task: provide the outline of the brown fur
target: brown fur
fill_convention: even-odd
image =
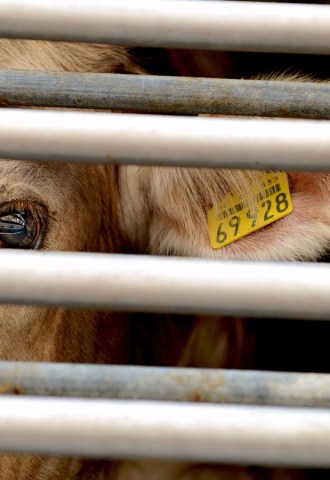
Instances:
[[[47,164],[0,160],[0,208],[9,203],[16,207],[23,202],[32,209],[43,208],[47,213],[48,223],[42,249],[49,250],[102,252],[114,252],[123,251],[124,242],[119,238],[114,200],[117,171],[112,167],[96,166]],[[9,360],[120,363],[131,361],[130,334],[131,330],[129,316],[60,309],[46,309],[30,307],[0,306],[0,322],[1,334],[0,351],[1,359]],[[92,45],[0,40],[0,68],[57,71],[87,71],[106,72],[139,71],[131,63],[125,50],[121,48]],[[0,458],[0,480],[19,480],[76,479],[82,465],[81,461],[5,455]]]
[[[93,252],[118,251],[119,246],[115,235],[110,237],[110,218],[115,222],[115,212],[111,217],[111,177],[113,173],[101,167],[54,165],[45,165],[3,160],[0,164],[0,204],[10,202],[15,205],[16,201],[24,199],[31,209],[41,204],[48,210],[48,226],[42,249],[88,251]],[[0,320],[1,338],[0,349],[1,359],[7,360],[117,363],[128,362],[131,358],[129,317],[126,316],[94,312],[59,309],[45,309],[33,307],[0,306]],[[37,457],[16,457],[4,456],[0,462],[0,478],[4,480],[21,479],[34,479],[75,478],[81,462],[53,459],[40,461]]]
[[[313,260],[326,251],[330,238],[329,197],[329,175],[290,174],[295,208],[295,214],[222,250],[213,251],[209,244],[206,221],[207,210],[228,191],[238,191],[248,196],[249,179],[255,177],[253,172],[164,168],[122,167],[117,175],[115,168],[100,166],[48,165],[2,160],[0,164],[0,206],[6,202],[25,201],[33,207],[41,204],[48,214],[48,227],[42,248],[54,250],[113,252],[128,250],[141,253],[167,254],[224,258],[243,258],[284,260],[305,259]],[[131,360],[131,353],[134,348],[131,342],[132,329],[129,317],[124,316],[57,309],[41,309],[29,307],[2,306],[0,310],[1,339],[0,352],[2,359],[22,360],[120,363]],[[252,470],[166,464],[158,462],[122,462],[102,471],[98,463],[84,464],[77,460],[52,459],[24,456],[2,456],[0,463],[0,480],[92,479],[96,475],[113,480],[162,480],[194,480],[271,478],[256,476]],[[129,72],[139,73],[140,69],[134,66],[125,50],[118,47],[43,42],[0,40],[0,68],[58,71]],[[197,318],[191,329],[189,320],[182,331],[170,321],[160,325],[160,331],[172,327],[168,337],[177,344],[175,358],[162,360],[184,365],[213,367],[245,365],[246,337],[243,324],[238,320]],[[148,331],[142,344],[147,349]],[[143,359],[144,351],[138,358]]]

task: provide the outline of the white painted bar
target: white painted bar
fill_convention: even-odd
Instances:
[[[269,465],[330,466],[330,410],[300,408],[215,405],[163,402],[35,398],[30,397],[1,397],[0,402],[0,450],[4,452],[49,454],[105,458],[154,458],[175,460],[236,463],[252,463],[258,465]]]
[[[33,111],[21,109],[0,109],[0,158],[45,161],[82,162],[119,164],[160,165],[191,167],[258,168],[288,170],[330,170],[330,121],[301,120],[213,118],[149,115],[54,111]]]
[[[252,2],[218,1],[194,1],[178,0],[174,1],[140,0],[79,0],[0,0],[0,37],[79,41],[112,43],[130,45],[212,49],[324,54],[330,54],[330,8],[326,5],[308,5]]]
[[[117,255],[24,251],[10,251],[3,248],[0,252],[1,277],[6,280],[0,283],[0,303],[12,303],[93,308],[106,308],[123,311],[162,312],[204,314],[219,314],[293,318],[330,319],[330,264],[277,263],[219,261],[212,259],[199,259],[122,255]]]

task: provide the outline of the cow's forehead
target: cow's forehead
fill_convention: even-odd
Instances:
[[[0,160],[0,203],[9,202],[16,200],[22,200],[40,202],[49,205],[56,209],[60,208],[64,198],[69,198],[76,193],[76,188],[73,188],[73,183],[72,176],[69,169],[65,166],[23,161],[5,160]]]
[[[13,160],[0,160],[0,184],[7,183],[8,185],[14,183],[23,183],[27,185],[29,184],[35,187],[48,185],[49,187],[53,186],[66,188],[66,186],[79,172],[74,170],[71,165],[61,164],[57,164],[37,162]]]

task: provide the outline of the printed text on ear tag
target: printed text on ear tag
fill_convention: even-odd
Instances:
[[[289,188],[289,184],[287,174],[283,172],[263,173],[261,183],[253,186],[253,196],[255,200],[254,204],[247,206],[237,197],[233,195],[228,195],[215,207],[208,212],[208,218],[209,234],[212,248],[217,249],[221,248],[265,226],[270,224],[291,213],[293,209]]]

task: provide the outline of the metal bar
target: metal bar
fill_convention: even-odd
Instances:
[[[330,414],[329,410],[246,406],[202,405],[185,403],[64,399],[1,397],[0,402],[0,450],[4,452],[49,454],[104,458],[153,458],[192,461],[237,463],[267,465],[330,466],[329,448],[330,442]]]
[[[7,281],[0,284],[0,302],[12,304],[29,304],[94,308],[110,308],[115,310],[148,312],[152,311],[180,313],[222,314],[269,317],[330,319],[330,300],[329,291],[330,285],[329,264],[308,264],[217,261],[213,259],[196,259],[77,253],[16,252],[3,249],[0,253],[1,274]]]
[[[40,161],[89,162],[93,163],[155,165],[192,167],[254,168],[313,171],[330,170],[330,121],[304,120],[248,119],[158,116],[154,115],[119,114],[87,112],[36,111],[9,109],[0,109],[0,158]]]
[[[100,0],[96,3],[92,0],[82,0],[78,9],[75,0],[0,0],[0,37],[98,42],[132,45],[230,50],[263,51],[320,54],[330,54],[330,12],[327,5],[272,4],[255,2],[184,1],[126,0]]]
[[[80,108],[127,111],[145,113],[197,114],[202,113],[208,114],[291,117],[330,119],[330,84],[322,83],[216,79],[131,75],[59,73],[16,71],[0,71],[0,105],[15,107],[26,106]]]
[[[0,362],[0,395],[28,395],[74,397],[174,401],[248,404],[311,407],[330,407],[330,375],[322,374],[306,374],[248,371],[151,367],[66,364],[53,363]]]

